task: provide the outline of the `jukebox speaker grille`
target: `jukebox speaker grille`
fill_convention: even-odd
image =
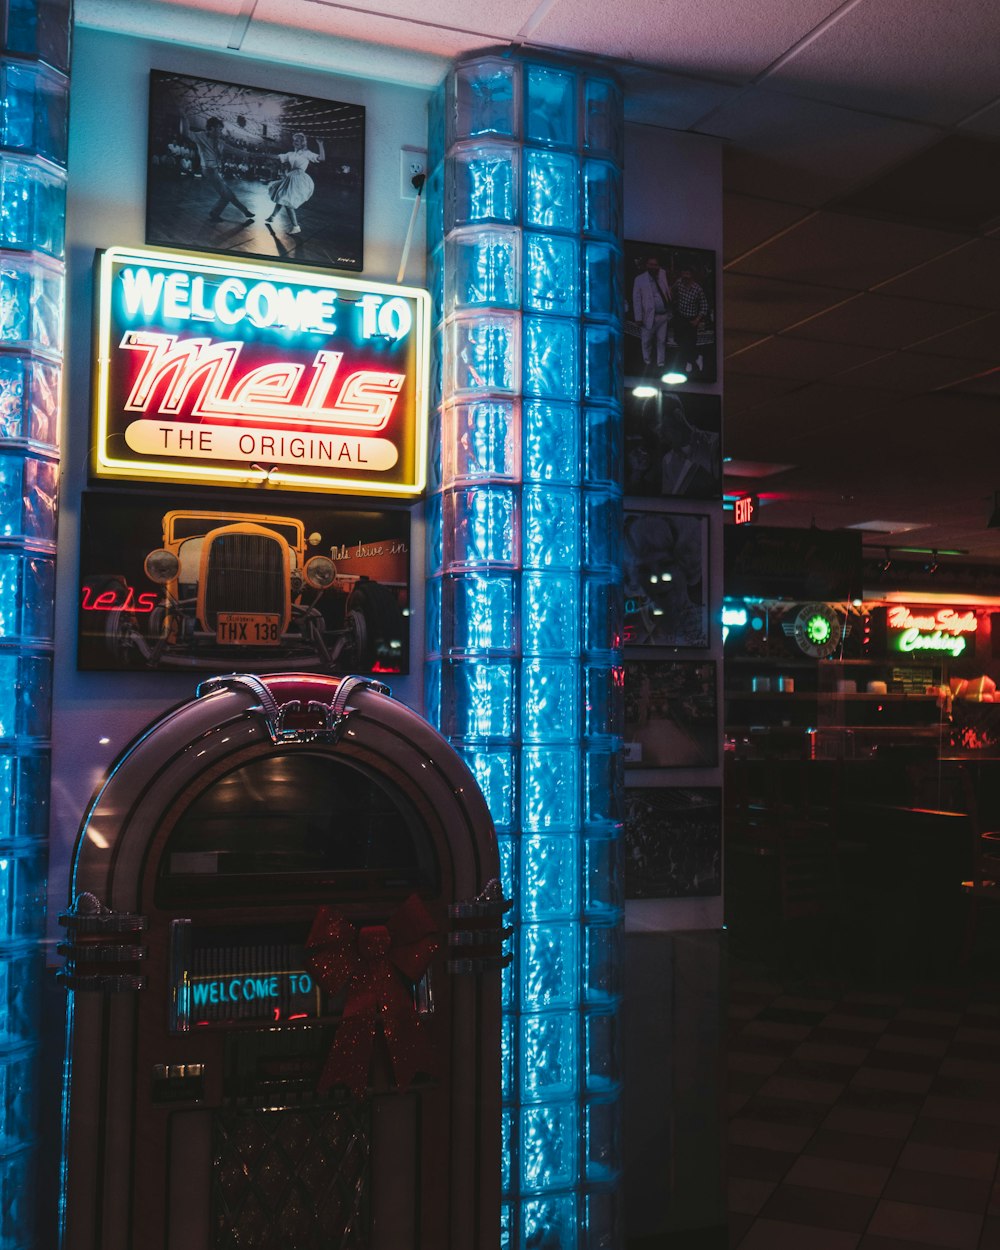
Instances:
[[[216,627],[218,611],[284,614],[287,589],[281,542],[260,534],[226,533],[212,539],[209,552],[205,593],[205,627],[212,629]]]
[[[215,1250],[362,1250],[368,1241],[369,1139],[367,1105],[292,1111],[217,1111],[213,1118],[213,1178],[212,1211]]]

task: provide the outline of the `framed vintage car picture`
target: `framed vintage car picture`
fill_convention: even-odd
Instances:
[[[288,671],[404,673],[408,671],[410,520],[408,511],[305,506],[270,495],[268,501],[155,495],[87,493],[82,498],[78,628],[78,668],[91,670]]]

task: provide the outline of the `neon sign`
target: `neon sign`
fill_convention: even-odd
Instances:
[[[133,587],[121,582],[117,587],[95,592],[95,588],[87,583],[83,585],[81,607],[83,611],[109,612],[119,610],[137,613],[151,613],[156,607],[159,596],[157,592],[141,592],[137,594]]]
[[[736,525],[750,524],[755,518],[757,507],[757,499],[751,495],[737,497],[734,501],[734,520]]]
[[[889,648],[905,653],[928,651],[945,652],[956,658],[966,650],[968,636],[977,632],[978,621],[974,610],[969,609],[962,611],[950,608],[913,610],[905,606],[889,607],[887,615],[887,627],[890,632]]]
[[[339,491],[410,497],[422,491],[426,433],[429,297],[425,291],[249,263],[163,252],[114,248],[100,254],[94,471],[97,476]]]

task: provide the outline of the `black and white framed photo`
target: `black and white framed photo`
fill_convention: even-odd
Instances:
[[[626,495],[642,497],[676,497],[698,499],[718,499],[722,496],[721,396],[680,392],[658,388],[647,388],[653,393],[636,395],[632,388],[626,388],[624,411],[625,443],[624,487]]]
[[[627,377],[660,377],[668,366],[677,365],[690,382],[711,383],[717,380],[716,319],[716,264],[714,251],[671,244],[626,240],[624,246],[625,270],[625,372]]]
[[[714,661],[663,660],[626,660],[624,667],[625,741],[625,766],[637,768],[715,767],[718,763],[718,724],[717,669]]]
[[[365,113],[363,106],[155,70],[150,79],[146,243],[260,257],[321,267],[361,271],[363,264]]]
[[[702,897],[718,896],[721,892],[721,789],[717,787],[638,787],[627,789],[625,795],[625,898],[630,899]]]
[[[624,519],[625,645],[629,647],[674,647],[707,648],[709,644],[708,592],[709,588],[709,520],[706,515],[626,510]]]

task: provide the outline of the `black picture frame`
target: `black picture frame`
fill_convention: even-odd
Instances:
[[[714,383],[717,379],[717,344],[716,255],[713,250],[666,243],[626,240],[624,244],[625,281],[625,335],[624,362],[626,378],[660,377],[656,350],[650,350],[650,362],[644,359],[642,330],[644,324],[653,337],[647,341],[647,347],[663,346],[668,364],[672,354],[681,366],[687,366],[687,381],[697,383]],[[636,281],[645,274],[651,258],[656,259],[667,280],[669,295],[662,316],[654,310],[651,318],[649,305],[637,290]],[[685,311],[701,306],[702,295],[705,301],[699,319],[684,315]],[[677,285],[687,270],[691,279],[683,279],[684,299],[682,304]],[[665,327],[666,334],[661,345],[655,332]]]
[[[709,519],[707,515],[659,511],[639,511],[625,510],[623,556],[625,600],[625,620],[624,641],[626,647],[662,647],[704,649],[709,646]]]
[[[628,787],[625,793],[625,899],[714,897],[721,895],[722,826],[722,792],[720,787]]]
[[[252,502],[245,497],[87,491],[81,499],[77,666],[79,670],[144,672],[307,671],[334,674],[365,672],[404,674],[409,671],[410,513],[403,509],[350,508],[272,495]]]
[[[624,666],[624,735],[625,767],[650,769],[716,767],[719,759],[717,664],[710,660],[662,660],[626,659]]]
[[[625,451],[624,494],[639,497],[674,497],[708,500],[720,500],[723,486],[722,431],[722,405],[721,396],[652,388],[652,394],[636,395],[632,388],[626,388],[624,410]]]
[[[150,75],[146,213],[147,244],[258,257],[318,267],[362,271],[363,263],[365,155],[365,111],[364,106],[153,69]]]

